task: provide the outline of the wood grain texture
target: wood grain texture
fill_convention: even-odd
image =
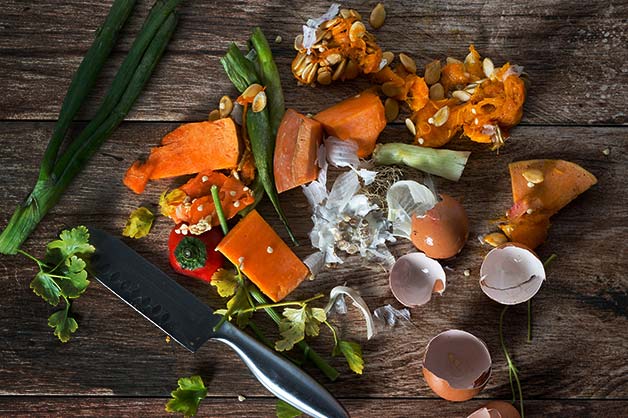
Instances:
[[[86,398],[0,397],[0,414],[9,414],[13,417],[56,416],[88,417],[93,416],[122,418],[144,416],[173,416],[163,412],[166,399],[144,398]],[[484,405],[488,400],[472,400],[459,405],[442,400],[390,399],[340,399],[352,416],[363,418],[384,416],[392,418],[413,418],[425,413],[444,418],[460,418],[466,416]],[[526,406],[526,416],[533,417],[550,416],[558,418],[597,418],[603,416],[619,417],[628,406],[628,401],[606,401],[602,400],[586,401],[543,400],[541,401],[527,401]],[[209,398],[203,401],[198,412],[199,417],[225,418],[230,417],[236,418],[247,417],[270,418],[275,416],[275,401],[271,399],[249,398],[241,402],[234,396],[227,398]]]
[[[504,330],[508,347],[521,373],[527,416],[589,417],[625,415],[628,396],[628,310],[628,249],[624,243],[628,228],[628,200],[624,181],[628,176],[628,129],[626,125],[628,13],[627,2],[528,1],[524,3],[442,0],[418,3],[406,0],[387,5],[387,23],[376,35],[385,49],[411,54],[421,66],[435,57],[464,56],[470,42],[499,65],[507,60],[525,66],[533,81],[522,122],[498,156],[481,145],[462,140],[451,142],[451,148],[473,151],[460,183],[436,179],[437,189],[462,200],[470,219],[470,239],[462,254],[448,261],[447,292],[423,307],[412,309],[413,323],[382,332],[370,341],[365,341],[363,319],[355,312],[333,318],[346,338],[362,342],[366,363],[364,376],[351,374],[341,358],[329,359],[343,374],[334,384],[309,365],[305,367],[358,417],[466,416],[489,399],[510,398],[509,376],[497,336],[501,306],[489,300],[478,287],[479,266],[488,249],[475,238],[494,229],[488,220],[498,218],[512,204],[507,166],[512,161],[536,158],[562,158],[582,165],[597,176],[599,183],[554,217],[548,241],[538,251],[541,258],[558,254],[548,273],[548,280],[533,301],[534,319],[533,342],[525,342],[526,312],[523,306],[509,309]],[[27,287],[36,269],[25,258],[0,256],[0,273],[4,289],[0,331],[0,416],[162,416],[165,400],[181,375],[201,374],[211,390],[201,409],[201,416],[272,417],[275,402],[227,347],[211,341],[194,356],[174,343],[166,343],[164,335],[95,281],[74,306],[81,327],[70,344],[60,344],[45,321],[52,309]],[[217,61],[232,40],[243,44],[252,26],[261,25],[271,40],[280,35],[285,41],[272,45],[279,64],[288,105],[304,112],[315,112],[362,89],[367,83],[359,81],[315,89],[296,86],[289,72],[293,38],[306,18],[323,13],[329,3],[300,0],[265,2],[238,0],[227,2],[187,1],[181,11],[180,26],[160,65],[134,109],[25,244],[25,249],[37,255],[61,229],[79,224],[94,225],[119,235],[130,211],[142,204],[156,210],[159,193],[183,180],[151,182],[143,196],[134,195],[120,183],[125,169],[181,122],[203,119],[223,94],[235,94]],[[76,0],[66,2],[5,0],[1,2],[0,29],[0,226],[4,226],[16,205],[32,187],[62,99],[72,76],[111,2]],[[466,329],[486,341],[493,358],[493,373],[487,388],[473,401],[455,405],[436,398],[421,376],[421,359],[428,339],[448,328]],[[399,308],[387,285],[387,274],[381,267],[350,256],[345,264],[322,272],[315,281],[305,283],[292,295],[297,300],[344,283],[359,289],[371,309],[389,303]],[[138,12],[131,19],[81,118],[89,118],[152,3],[138,0]],[[299,189],[282,194],[281,199],[298,239],[304,244],[294,250],[302,258],[313,252],[307,237],[311,227],[309,207]],[[171,271],[164,254],[171,221],[159,216],[150,237],[128,243],[164,271]],[[176,280],[215,308],[224,303],[208,285],[177,275]],[[406,128],[399,123],[386,127],[382,141],[410,141]],[[267,201],[259,210],[285,240],[286,233]],[[260,313],[255,318],[269,338],[277,338],[276,326]],[[325,333],[312,344],[324,356],[331,351],[331,337]],[[390,246],[396,257],[412,251],[412,244],[400,241]],[[348,3],[367,15],[375,0]],[[416,171],[405,170],[406,178],[422,179]]]
[[[386,25],[376,32],[382,48],[413,55],[420,67],[435,58],[450,56],[464,58],[469,44],[474,43],[482,55],[490,56],[498,65],[510,61],[524,66],[532,81],[524,119],[527,124],[621,125],[627,123],[628,71],[623,64],[627,57],[628,29],[626,3],[559,1],[535,1],[518,4],[508,1],[494,1],[489,4],[479,1],[441,1],[430,2],[399,1],[389,7]],[[314,112],[360,90],[364,83],[353,82],[322,89],[292,88],[296,83],[290,74],[289,64],[294,55],[292,40],[307,17],[321,14],[328,4],[301,0],[268,2],[187,2],[181,11],[180,25],[163,60],[129,118],[135,120],[195,120],[205,116],[209,107],[215,106],[222,95],[233,91],[218,61],[230,42],[245,44],[250,28],[260,24],[272,41],[279,34],[285,42],[273,45],[284,83],[287,104],[305,112]],[[0,119],[55,120],[71,77],[92,39],[93,33],[107,11],[109,2],[93,1],[65,2],[60,8],[56,1],[6,1],[0,21],[0,81],[4,91],[0,98]],[[103,94],[148,9],[150,2],[140,0],[138,8],[143,11],[132,18],[116,50],[114,64],[107,67],[94,95],[96,99]],[[375,1],[349,3],[367,15]],[[86,118],[93,113],[98,100],[92,100],[81,117]]]

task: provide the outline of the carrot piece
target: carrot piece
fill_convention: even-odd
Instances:
[[[148,159],[144,164],[138,161],[134,162],[125,175],[124,184],[136,193],[142,193],[149,180],[187,175],[209,170],[231,169],[237,167],[239,152],[239,144],[235,124],[229,117],[214,122],[210,121],[186,124],[181,126],[166,136],[163,141],[165,145],[152,149]]]
[[[233,263],[241,266],[243,273],[266,295],[275,302],[282,300],[300,284],[308,275],[308,269],[303,263],[291,250],[257,211],[253,210],[238,222],[217,246],[217,250]]]
[[[301,114],[292,109],[288,109],[285,113],[278,130],[274,155],[274,175],[276,187],[279,193],[310,182],[316,179],[318,174],[317,157],[317,151],[323,137],[322,125],[317,121]]]
[[[318,113],[314,118],[322,124],[326,132],[341,139],[352,139],[358,143],[358,157],[365,158],[372,154],[377,138],[386,125],[386,121],[384,107],[379,97],[371,91],[365,91],[360,94],[345,100]]]

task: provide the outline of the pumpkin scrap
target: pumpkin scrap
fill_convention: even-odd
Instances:
[[[374,76],[374,81],[382,83],[382,91],[391,97],[408,102],[413,113],[410,119],[416,127],[415,140],[419,146],[439,147],[444,145],[457,135],[461,133],[473,141],[492,144],[492,149],[498,149],[503,145],[510,129],[518,124],[522,118],[526,89],[521,67],[507,63],[500,68],[495,68],[493,62],[486,57],[483,61],[472,44],[464,62],[451,59],[441,69],[438,60],[429,64],[424,78],[411,74],[404,75],[405,70],[398,64],[394,70],[385,67]],[[400,84],[402,78],[404,85],[398,95],[390,96],[385,89],[392,83]],[[430,92],[427,81],[437,90],[444,93],[430,97]],[[446,112],[438,112],[447,107]]]
[[[237,167],[239,154],[239,142],[235,124],[231,118],[224,118],[214,121],[207,121],[182,125],[164,137],[162,141],[162,146],[153,148],[146,162],[135,161],[127,171],[123,180],[124,184],[136,193],[141,194],[149,180],[165,178],[198,173],[202,171],[226,169],[231,169]]]
[[[351,139],[358,144],[358,157],[365,158],[372,154],[375,147],[376,141],[386,125],[385,109],[379,96],[371,91],[367,90],[355,96],[351,97],[324,110],[315,115],[314,119],[321,123],[327,134],[345,140]]]
[[[598,182],[595,176],[577,164],[562,160],[531,160],[511,163],[509,167],[514,204],[507,213],[507,220],[498,227],[512,240],[533,249],[545,241],[550,224],[549,219],[556,213],[579,195]]]
[[[274,165],[273,172],[277,189],[279,193],[310,182],[317,179],[318,174],[317,155],[319,146],[323,138],[323,129],[321,123],[299,113],[292,109],[288,109],[285,113],[278,130],[273,161]]]
[[[220,252],[233,263],[239,266],[242,272],[266,295],[275,302],[282,300],[300,284],[309,274],[309,270],[305,265],[276,233],[272,227],[263,219],[256,210],[253,210],[236,224],[223,239],[216,248]]]
[[[177,224],[181,224],[180,231],[185,233],[189,232],[198,235],[219,224],[219,222],[211,194],[211,187],[214,185],[218,186],[221,205],[227,219],[234,217],[239,211],[253,203],[254,199],[251,190],[233,176],[227,176],[219,172],[207,171],[199,174],[180,187],[171,191],[165,191],[160,198],[161,213],[170,218]]]
[[[309,24],[304,26],[304,33],[296,37],[294,46],[298,53],[291,65],[293,74],[298,81],[304,84],[313,86],[317,83],[327,85],[337,80],[348,80],[356,78],[359,74],[368,74],[378,72],[382,59],[382,51],[376,42],[375,36],[367,31],[361,20],[361,16],[354,10],[342,10],[339,15],[333,16],[314,28]]]

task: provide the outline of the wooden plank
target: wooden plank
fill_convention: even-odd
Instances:
[[[626,49],[620,47],[628,42],[627,5],[622,3],[609,7],[603,1],[592,4],[573,2],[548,5],[541,1],[515,5],[506,1],[485,2],[447,1],[442,0],[419,5],[410,1],[398,2],[388,8],[387,24],[376,33],[382,46],[396,53],[404,51],[414,56],[420,67],[434,58],[465,57],[469,43],[475,43],[481,53],[492,58],[499,65],[508,60],[524,66],[532,81],[524,119],[526,124],[627,124],[624,98],[628,93],[628,73],[622,64],[626,58]],[[135,120],[194,120],[205,116],[222,95],[233,91],[217,60],[232,40],[244,44],[249,27],[260,24],[272,41],[279,34],[285,42],[273,45],[285,86],[287,104],[305,112],[314,112],[360,90],[366,83],[352,82],[328,88],[295,88],[289,65],[294,55],[292,40],[307,17],[319,14],[328,6],[303,0],[296,2],[273,2],[270,6],[256,2],[191,2],[182,7],[180,26],[166,55],[129,118]],[[55,120],[71,77],[92,39],[93,32],[107,11],[107,5],[100,1],[69,2],[60,7],[49,0],[41,2],[9,1],[0,19],[0,82],[4,93],[0,98],[0,119]],[[132,38],[137,31],[150,2],[140,2],[140,13],[133,17],[114,55],[114,65],[107,67],[94,96],[101,97]],[[364,4],[352,4],[366,16],[375,1]],[[93,99],[80,117],[86,118],[93,113],[97,102]]]
[[[153,416],[171,416],[164,411],[164,406],[167,400],[158,398],[54,398],[32,397],[0,397],[0,413],[14,417],[49,416],[111,416],[120,417]],[[385,416],[393,418],[410,417],[434,417],[436,412],[441,418],[458,418],[466,416],[484,405],[488,400],[474,400],[463,403],[453,403],[442,400],[388,399],[340,399],[350,414],[356,417],[378,417]],[[619,416],[619,411],[624,410],[628,407],[628,401],[624,400],[613,401],[595,400],[586,401],[562,400],[526,400],[524,407],[526,416],[546,416],[571,418],[576,417],[582,418],[606,416]],[[271,399],[249,398],[240,403],[235,396],[228,398],[206,398],[200,405],[197,416],[218,418],[229,417],[275,417],[275,401]]]
[[[596,175],[600,182],[554,218],[548,243],[538,250],[542,259],[553,253],[560,255],[550,269],[548,281],[534,300],[534,342],[525,343],[525,307],[512,308],[508,313],[505,333],[510,351],[521,371],[525,399],[562,398],[625,399],[628,395],[628,367],[625,360],[628,343],[620,331],[626,327],[627,252],[621,241],[628,230],[628,203],[623,182],[628,174],[627,156],[628,128],[520,127],[513,131],[511,141],[497,156],[481,145],[458,141],[451,146],[474,150],[460,183],[435,180],[439,190],[462,199],[470,217],[470,241],[461,255],[445,263],[449,267],[447,292],[424,307],[411,310],[415,325],[384,332],[369,342],[364,341],[363,320],[354,312],[346,318],[334,318],[346,337],[363,342],[366,365],[364,376],[351,375],[339,357],[331,361],[344,373],[336,383],[324,382],[333,393],[342,397],[434,397],[421,376],[420,364],[424,348],[431,337],[448,328],[464,328],[486,341],[494,359],[493,376],[482,397],[503,398],[510,396],[506,365],[498,343],[497,328],[501,307],[487,299],[478,288],[477,278],[482,256],[489,250],[474,238],[491,230],[486,220],[497,218],[511,204],[507,164],[514,159],[562,157],[581,164]],[[53,309],[31,292],[27,284],[36,271],[25,258],[0,256],[0,270],[4,279],[3,314],[0,318],[0,395],[68,395],[167,396],[177,378],[199,372],[211,386],[212,396],[262,396],[268,393],[254,380],[232,352],[212,342],[193,356],[173,343],[165,344],[164,335],[95,282],[75,304],[81,329],[68,345],[57,342],[45,320]],[[145,194],[137,197],[120,184],[124,169],[177,124],[167,123],[125,123],[118,129],[24,246],[36,256],[61,228],[81,224],[96,225],[118,235],[130,211],[141,204],[154,208],[159,195],[171,182],[152,183]],[[1,180],[4,184],[0,201],[1,226],[31,185],[53,123],[2,122]],[[315,281],[304,283],[293,295],[297,300],[346,282],[360,291],[371,308],[390,303],[398,307],[388,288],[386,272],[353,256],[343,265],[323,272]],[[307,243],[309,208],[299,189],[282,195],[287,214],[302,245],[295,250],[301,258],[313,251]],[[169,272],[165,254],[169,222],[160,216],[150,237],[129,244],[163,269]],[[222,303],[207,286],[189,278],[176,278],[213,307]],[[266,202],[260,211],[285,239],[285,231]],[[408,139],[403,127],[392,126],[383,133],[384,140]],[[328,333],[314,341],[315,348],[326,355],[332,348]],[[397,257],[412,250],[409,242],[400,242],[390,247]],[[276,327],[265,320],[261,326],[272,339],[276,337]],[[306,367],[322,382],[321,373]],[[408,178],[420,178],[415,172],[407,171]],[[472,277],[464,277],[463,270],[469,269]],[[601,152],[608,147],[608,157]]]

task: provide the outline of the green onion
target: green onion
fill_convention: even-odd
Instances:
[[[80,172],[102,144],[123,120],[138,97],[165,49],[176,26],[177,20],[172,11],[181,0],[170,0],[156,3],[113,82],[110,90],[94,119],[69,146],[67,150],[58,161],[52,161],[59,147],[56,137],[52,138],[45,155],[40,177],[29,195],[17,208],[0,237],[0,253],[14,254],[45,215],[58,201],[75,176]],[[79,69],[76,76],[87,77],[93,73]],[[62,115],[65,122],[73,107],[68,104],[68,110]],[[82,91],[74,92],[79,98],[88,93]],[[68,103],[75,103],[76,99],[65,98]],[[90,87],[85,80],[80,86]]]
[[[373,161],[379,165],[404,165],[435,175],[454,181],[458,181],[462,174],[470,154],[470,152],[441,149],[436,149],[400,143],[378,144],[373,153]]]

